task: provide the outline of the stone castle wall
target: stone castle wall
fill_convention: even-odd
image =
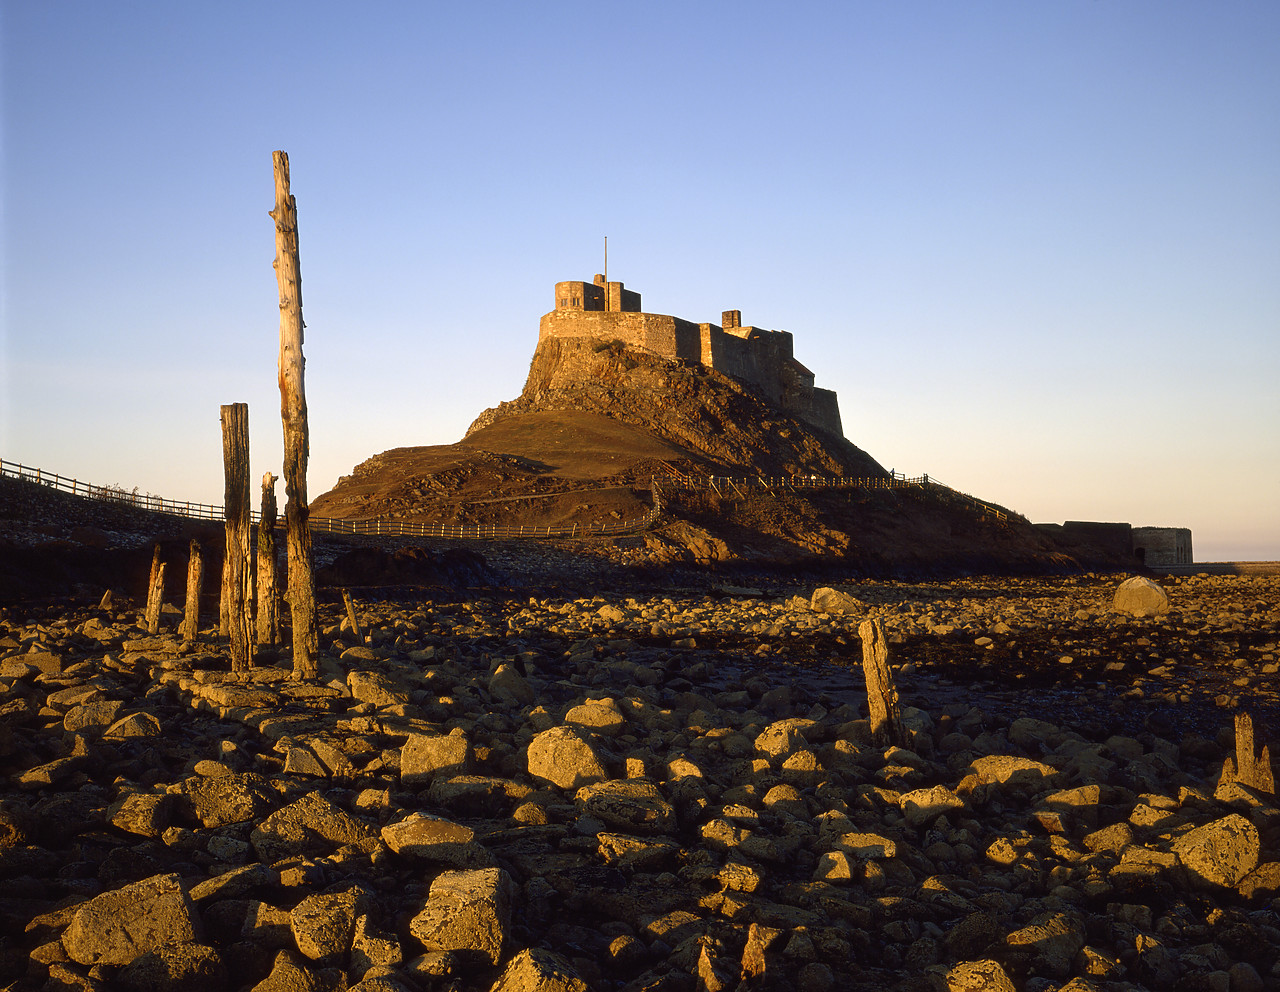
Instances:
[[[781,409],[813,425],[843,435],[836,392],[814,387],[814,374],[794,359],[791,333],[741,325],[739,311],[724,311],[721,325],[695,323],[673,316],[641,312],[641,295],[626,289],[621,282],[608,282],[599,274],[593,283],[570,281],[555,284],[555,309],[540,318],[539,343],[552,338],[595,338],[620,342],[629,348],[642,349],[666,358],[696,362],[736,378],[752,386]]]

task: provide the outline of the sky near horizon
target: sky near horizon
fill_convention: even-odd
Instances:
[[[220,403],[249,402],[254,478],[281,467],[271,151],[288,151],[299,218],[313,499],[367,457],[392,447],[456,442],[481,410],[519,394],[556,281],[593,278],[609,238],[609,275],[642,294],[645,310],[706,322],[738,308],[745,323],[794,332],[796,357],[839,397],[846,436],[889,468],[932,477],[1045,522],[1094,519],[1192,528],[1196,561],[1280,558],[1280,3],[1228,0],[932,0],[765,3],[192,3],[5,0],[0,22],[0,457],[88,481],[195,501],[222,502]]]

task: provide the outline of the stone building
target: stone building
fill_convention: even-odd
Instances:
[[[1134,527],[1132,531],[1133,552],[1136,559],[1147,565],[1154,566],[1192,564],[1192,534],[1190,528],[1162,527]]]
[[[695,362],[732,376],[755,388],[778,407],[813,426],[843,435],[836,392],[815,387],[813,373],[794,358],[791,333],[742,325],[739,310],[724,311],[719,325],[692,322],[674,316],[642,312],[640,294],[625,288],[622,282],[608,282],[598,274],[593,282],[569,281],[555,284],[555,309],[540,318],[540,339],[586,337],[620,341],[629,348],[644,350],[669,359]]]

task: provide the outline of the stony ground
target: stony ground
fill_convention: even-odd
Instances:
[[[1280,813],[1274,797],[1219,780],[1238,705],[1276,727],[1280,578],[1197,578],[1166,582],[1173,611],[1151,620],[1109,613],[1116,576],[852,585],[815,610],[810,588],[691,587],[558,600],[494,589],[442,597],[357,595],[363,638],[325,606],[321,680],[292,681],[285,652],[264,651],[249,681],[235,681],[213,633],[186,644],[136,628],[137,613],[61,605],[11,607],[0,623],[0,982],[9,989],[505,990],[614,989],[1280,989]],[[889,637],[910,747],[873,745],[861,679],[858,622],[878,616]]]

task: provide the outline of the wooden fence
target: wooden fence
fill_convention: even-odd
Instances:
[[[948,487],[927,475],[909,478],[896,472],[886,476],[857,478],[808,475],[772,477],[683,476],[652,480],[653,505],[647,512],[633,519],[605,523],[534,526],[528,525],[457,525],[398,519],[351,520],[334,518],[310,517],[311,530],[325,533],[404,538],[430,538],[464,540],[495,539],[521,539],[615,535],[643,530],[655,522],[663,513],[662,489],[699,489],[743,495],[751,489],[839,489],[880,490],[933,488],[960,500],[975,510],[1004,523],[1010,517],[1004,510]],[[77,496],[195,520],[224,521],[223,506],[172,500],[119,487],[96,485],[0,458],[0,476],[25,480]],[[261,515],[255,510],[252,517],[256,523]]]

